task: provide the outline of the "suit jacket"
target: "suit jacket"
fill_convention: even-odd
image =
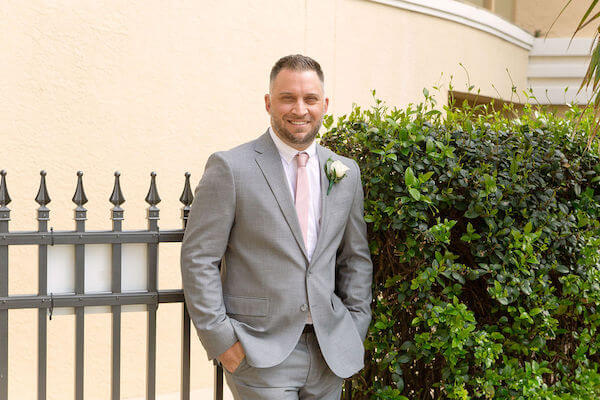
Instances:
[[[312,317],[316,336],[325,360],[333,372],[340,377],[349,377],[363,367],[364,352],[363,343],[370,321],[372,270],[363,212],[363,194],[358,165],[353,160],[340,156],[317,144],[317,153],[321,169],[322,214],[317,244],[310,262],[304,245],[300,226],[278,152],[268,132],[257,139],[228,151],[212,154],[207,162],[203,176],[196,190],[182,245],[181,259],[182,279],[187,307],[200,339],[210,360],[217,357],[239,340],[243,346],[249,366],[266,368],[279,364],[292,352],[302,333],[308,309]],[[345,177],[335,184],[327,196],[328,180],[323,169],[329,157],[350,167]]]

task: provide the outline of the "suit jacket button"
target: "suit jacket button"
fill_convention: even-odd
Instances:
[[[306,304],[302,304],[300,308],[300,309],[302,312],[306,312],[308,310],[308,306]]]

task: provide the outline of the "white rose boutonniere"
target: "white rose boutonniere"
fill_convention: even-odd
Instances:
[[[345,165],[339,160],[332,160],[330,157],[325,164],[325,173],[329,181],[329,185],[328,187],[327,194],[328,196],[334,184],[338,182],[345,177],[347,172],[350,168]]]

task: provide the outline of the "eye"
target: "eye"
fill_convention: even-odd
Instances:
[[[316,97],[311,97],[313,96],[309,97],[305,99],[306,103],[310,104],[314,104],[318,102],[318,98]]]

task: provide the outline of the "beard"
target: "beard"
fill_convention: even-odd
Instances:
[[[271,125],[275,131],[275,133],[282,137],[285,141],[291,144],[303,146],[306,145],[310,145],[316,136],[322,124],[323,118],[322,116],[321,118],[313,128],[302,137],[295,136],[294,134],[284,127],[282,123],[275,119],[276,118],[271,117]]]

